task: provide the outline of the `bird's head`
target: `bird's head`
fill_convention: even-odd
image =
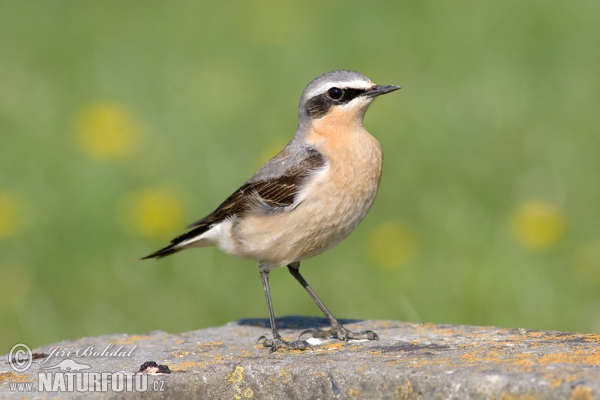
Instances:
[[[339,70],[326,73],[316,78],[307,85],[301,97],[299,107],[299,126],[309,127],[314,120],[320,120],[334,113],[343,113],[348,120],[361,123],[367,109],[376,97],[400,89],[400,86],[390,85],[379,85],[375,84],[365,76],[357,72],[348,70]]]

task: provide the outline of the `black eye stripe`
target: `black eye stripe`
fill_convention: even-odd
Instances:
[[[306,102],[306,112],[313,118],[320,118],[327,114],[327,113],[332,106],[345,104],[368,91],[366,89],[348,88],[332,87],[326,92],[313,97]],[[342,96],[339,100],[332,99],[329,91],[336,88],[342,91]]]
[[[330,107],[336,103],[328,98],[326,94],[322,94],[313,97],[306,102],[306,111],[311,118],[320,118],[327,114]]]
[[[348,88],[344,90],[344,94],[342,100],[342,102],[346,103],[361,95],[365,93],[367,91],[364,89]]]

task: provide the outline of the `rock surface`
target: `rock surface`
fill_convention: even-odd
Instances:
[[[262,335],[270,335],[267,319],[248,319],[213,328],[178,334],[155,332],[144,335],[112,335],[67,341],[34,349],[33,364],[25,372],[15,372],[4,355],[0,362],[0,397],[61,398],[82,397],[82,390],[95,391],[95,397],[110,398],[129,397],[271,399],[388,398],[411,399],[421,398],[448,399],[493,398],[497,399],[556,398],[589,400],[600,399],[600,335],[486,327],[405,323],[394,321],[343,321],[348,328],[355,331],[369,329],[379,333],[380,341],[339,342],[336,338],[313,345],[313,351],[279,351],[273,354],[255,342]],[[295,339],[302,330],[310,328],[327,328],[326,321],[319,318],[285,317],[278,320],[282,336],[288,340]],[[135,374],[148,360],[167,367],[172,373],[155,375]],[[17,366],[27,363],[17,353]]]

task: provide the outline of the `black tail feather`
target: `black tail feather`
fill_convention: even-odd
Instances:
[[[170,245],[151,254],[140,259],[142,260],[154,258],[158,259],[180,251],[186,247],[176,247],[179,243],[200,235],[207,231],[211,227],[207,225],[202,225],[204,226],[199,226],[179,236],[172,240]]]
[[[141,260],[149,259],[154,258],[158,259],[170,255],[179,251],[183,249],[176,249],[174,244],[172,244],[168,246],[140,259]]]

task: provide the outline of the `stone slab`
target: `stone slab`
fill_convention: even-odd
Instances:
[[[4,355],[0,361],[0,396],[20,398],[76,398],[92,396],[96,398],[123,398],[314,399],[346,398],[451,399],[600,399],[600,335],[487,327],[406,323],[394,321],[343,321],[350,330],[373,330],[379,334],[380,341],[352,341],[345,343],[332,338],[315,345],[313,351],[279,351],[271,354],[256,342],[261,335],[269,335],[268,319],[246,319],[222,326],[177,334],[154,332],[142,335],[111,335],[66,341],[32,350],[38,355],[27,372],[15,372]],[[319,318],[285,317],[277,320],[284,339],[293,340],[305,328],[327,328],[326,320]],[[133,381],[129,392],[126,386],[121,391],[89,392],[103,387],[93,382],[93,373],[128,373]],[[171,373],[158,375],[133,375],[147,360],[168,366]],[[81,380],[81,388],[89,391],[42,391],[38,389],[62,389],[59,374],[65,380],[68,373]],[[85,370],[61,372],[61,361],[75,361],[74,368]],[[18,392],[19,384],[24,391],[29,382],[31,391]],[[39,373],[48,378],[41,383]],[[111,384],[105,382],[105,389],[111,389]]]

